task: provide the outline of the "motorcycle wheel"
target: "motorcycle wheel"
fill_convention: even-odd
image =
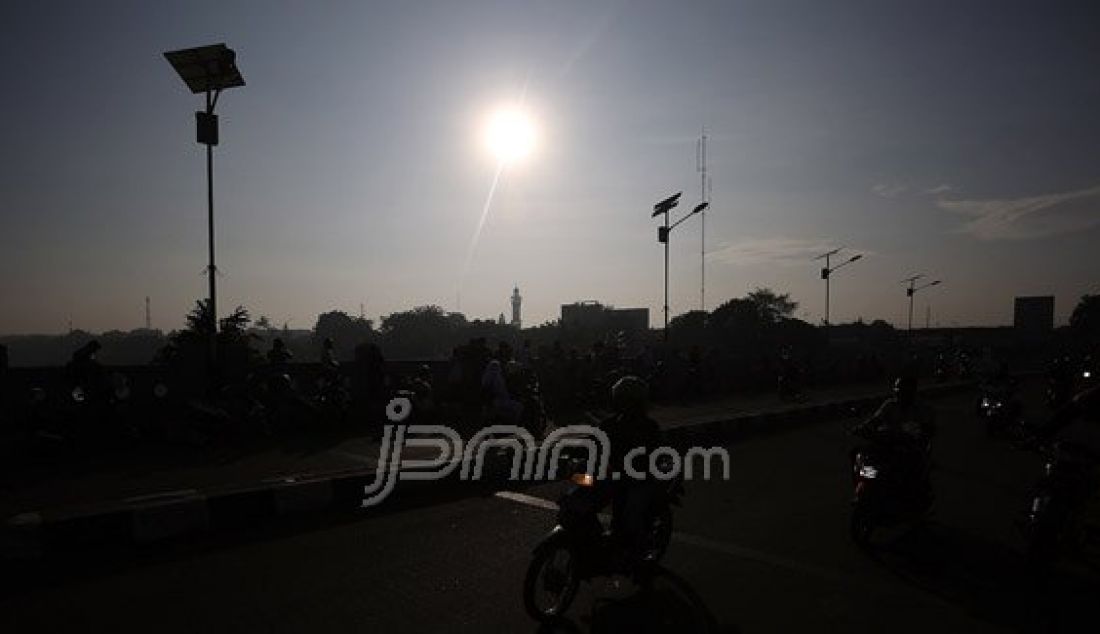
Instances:
[[[547,622],[561,617],[567,611],[575,597],[579,584],[576,553],[565,545],[561,544],[547,548],[536,554],[528,568],[525,577],[523,591],[524,606],[530,617],[541,622]]]
[[[852,509],[849,528],[851,537],[854,543],[861,548],[865,548],[869,547],[874,527],[873,519],[867,511],[859,505],[855,505]]]

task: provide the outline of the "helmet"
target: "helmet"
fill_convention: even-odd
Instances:
[[[613,408],[620,413],[644,413],[647,407],[648,395],[648,386],[644,381],[636,376],[629,375],[621,378],[611,387],[611,400]]]

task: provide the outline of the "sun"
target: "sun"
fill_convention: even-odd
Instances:
[[[490,115],[485,128],[484,138],[486,146],[495,158],[503,164],[512,164],[528,156],[534,149],[537,138],[535,123],[529,113],[519,108],[511,107],[498,109]]]

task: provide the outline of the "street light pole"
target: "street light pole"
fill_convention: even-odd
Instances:
[[[672,230],[689,218],[703,211],[710,205],[706,202],[701,202],[693,210],[673,224],[669,224],[669,212],[677,206],[682,192],[680,192],[654,205],[653,217],[664,214],[664,226],[658,227],[658,241],[664,244],[664,340],[668,342],[669,336],[668,324],[669,320],[669,238]]]
[[[844,248],[843,247],[834,249],[815,258],[815,260],[825,259],[825,265],[821,270],[821,277],[825,280],[826,286],[825,309],[824,324],[827,333],[830,325],[830,288],[831,274],[835,271],[862,258],[863,254],[856,254],[835,267],[831,267],[831,258]]]
[[[665,341],[667,341],[669,336],[668,328],[669,316],[669,236],[670,232],[669,221],[669,215],[666,211],[664,215],[664,302],[663,306],[664,324],[663,328]]]
[[[214,204],[213,183],[213,144],[206,143],[208,197],[208,280],[209,294],[210,332],[216,334],[217,326],[216,281],[215,246]],[[213,117],[216,98],[212,98],[210,90],[206,90],[206,113],[208,117]],[[216,336],[212,336],[211,357],[216,368]]]
[[[218,382],[217,371],[218,366],[216,337],[217,333],[216,276],[213,180],[213,147],[219,143],[218,123],[215,108],[222,90],[241,86],[245,83],[235,63],[237,53],[222,44],[167,52],[163,54],[191,91],[205,96],[205,109],[196,113],[196,141],[206,146],[207,193],[208,213],[208,268],[209,349],[208,353],[210,388],[216,388]]]
[[[934,286],[941,284],[943,280],[935,280],[921,286],[916,286],[916,281],[924,277],[922,273],[902,280],[901,283],[909,283],[906,292],[909,301],[908,306],[908,314],[907,335],[911,340],[912,334],[912,325],[914,301],[914,296],[916,292]]]
[[[907,331],[911,337],[912,327],[912,320],[914,299],[913,298],[914,294],[914,290],[911,286],[907,291],[908,296],[909,300],[908,313],[908,322]]]
[[[669,212],[678,205],[682,192],[679,192],[655,204],[651,218],[664,214],[664,226],[658,227],[658,241],[664,244],[664,302],[663,306],[664,320],[664,339],[668,341],[668,330],[669,310],[668,299],[669,277],[669,248],[668,239],[671,229],[669,222]]]

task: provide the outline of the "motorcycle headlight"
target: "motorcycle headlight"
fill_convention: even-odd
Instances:
[[[595,485],[595,480],[592,474],[584,473],[578,473],[573,475],[570,479],[572,483],[582,487],[591,487]]]
[[[878,469],[872,465],[863,464],[865,465],[860,466],[858,472],[860,477],[868,479],[873,479],[877,478],[878,473]]]
[[[73,388],[71,395],[72,399],[76,402],[83,402],[86,396],[85,392],[83,388],[79,386]]]
[[[1083,378],[1087,379],[1091,378],[1091,372],[1087,370],[1082,373]]]

